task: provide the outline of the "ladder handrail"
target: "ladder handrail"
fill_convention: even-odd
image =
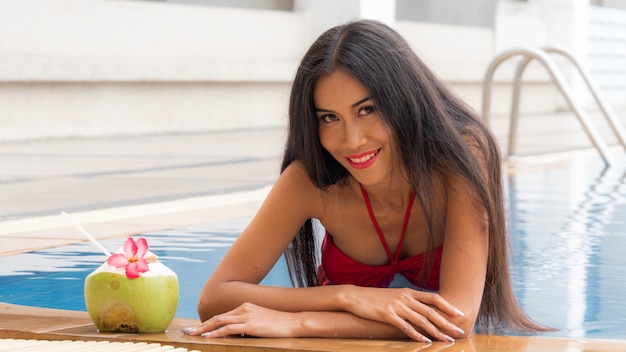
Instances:
[[[588,88],[591,92],[604,115],[608,121],[614,133],[618,138],[623,148],[626,150],[626,135],[619,122],[616,118],[613,110],[606,102],[600,93],[599,89],[592,80],[588,70],[583,66],[579,62],[571,52],[565,48],[561,47],[544,47],[543,50],[549,53],[555,53],[565,57],[576,67],[579,73],[583,78]]]
[[[626,146],[624,134],[608,106],[601,97],[596,87],[591,82],[587,73],[573,56],[567,50],[560,48],[516,48],[504,52],[496,56],[491,62],[486,72],[483,84],[482,117],[485,122],[489,124],[490,110],[491,90],[494,73],[502,63],[513,57],[522,56],[523,60],[519,63],[515,74],[511,112],[511,118],[509,134],[509,144],[507,156],[514,154],[517,134],[517,128],[519,112],[519,99],[521,91],[521,80],[525,69],[531,61],[537,60],[544,66],[574,112],[593,145],[599,152],[607,166],[613,165],[613,160],[608,151],[608,147],[601,137],[580,105],[572,97],[571,91],[564,77],[552,58],[548,54],[548,52],[560,54],[570,59],[578,69],[611,125],[613,130],[626,150]]]

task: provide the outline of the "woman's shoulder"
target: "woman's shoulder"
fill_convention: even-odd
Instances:
[[[279,177],[274,187],[282,194],[286,197],[293,198],[292,201],[299,203],[304,200],[307,206],[314,206],[317,204],[321,204],[322,197],[325,192],[316,186],[309,176],[305,167],[301,161],[294,160],[285,168]]]
[[[281,178],[286,178],[304,191],[309,190],[317,192],[322,191],[323,194],[331,194],[342,188],[346,182],[340,181],[334,184],[324,187],[317,186],[310,176],[304,164],[298,160],[294,160],[285,168],[281,175]]]
[[[345,192],[349,187],[350,181],[341,181],[323,188],[317,186],[310,177],[303,163],[297,160],[293,160],[284,170],[279,178],[279,182],[285,184],[285,188],[288,188],[297,193],[299,197],[307,199],[307,201],[319,204],[324,204],[325,208],[335,203],[337,199],[341,199],[345,198]]]
[[[317,188],[314,184],[309,176],[307,171],[303,163],[298,160],[294,160],[283,170],[278,180],[284,180],[288,182],[294,186],[300,188],[301,186],[303,191],[313,188]]]
[[[500,152],[498,146],[497,140],[490,129],[482,123],[478,123],[467,127],[461,133],[462,139],[469,150],[478,161],[482,163],[491,158],[498,157]]]

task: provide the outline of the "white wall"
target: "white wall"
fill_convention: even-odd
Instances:
[[[306,45],[300,39],[304,36],[301,16],[289,12],[233,9],[141,1],[107,0],[2,0],[0,4],[0,55],[3,59],[0,74],[1,81],[47,80],[94,81],[104,80],[127,81],[147,80],[154,81],[188,80],[199,81],[285,81],[290,79],[296,61]]]
[[[498,6],[495,28],[398,21],[392,15],[398,11],[395,0],[293,0],[294,12],[204,6],[181,3],[121,0],[1,0],[0,6],[0,141],[52,137],[182,132],[280,126],[285,124],[289,86],[300,57],[314,38],[330,26],[360,17],[374,17],[393,25],[408,39],[418,53],[450,87],[479,111],[483,76],[491,58],[502,48],[515,43],[541,44],[555,35],[569,35],[567,30],[555,31],[543,11],[551,0],[537,0],[526,2],[506,2],[506,7]],[[524,95],[522,111],[551,111],[555,109],[556,94],[545,74],[532,77],[530,93]],[[512,70],[497,75],[494,113],[506,113],[508,109]]]
[[[489,28],[493,29],[496,9],[496,3],[500,0],[416,0],[397,0],[397,16],[398,20],[423,22],[428,23],[445,24],[457,26],[468,26]]]
[[[0,113],[0,140],[10,140],[53,137],[200,131],[205,130],[282,126],[286,118],[286,102],[290,81],[304,49],[305,26],[300,15],[282,11],[248,10],[136,1],[110,0],[2,0],[0,4]]]
[[[614,9],[594,6],[590,8],[589,15],[588,45],[587,62],[595,81],[609,102],[622,107],[626,106],[626,9]]]

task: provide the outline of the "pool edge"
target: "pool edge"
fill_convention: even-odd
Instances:
[[[459,351],[481,351],[485,350],[510,351],[557,351],[588,350],[612,352],[626,350],[626,341],[615,341],[535,337],[525,337],[490,335],[477,335],[470,339],[460,340],[453,344],[436,342],[429,346],[406,340],[381,340],[317,338],[222,338],[209,340],[199,337],[186,336],[181,332],[182,328],[198,324],[200,320],[194,319],[176,318],[164,333],[142,334],[114,333],[99,333],[86,312],[22,306],[0,302],[0,338],[52,340],[99,341],[137,342],[156,343],[200,351],[289,351],[295,350],[306,351],[374,351],[384,349],[392,349],[396,351],[434,350]]]
[[[98,240],[103,239],[129,236],[156,231],[245,218],[250,218],[255,214],[271,188],[269,186],[250,191],[202,197],[181,199],[172,201],[97,210],[70,214],[72,218]],[[0,222],[0,237],[3,245],[0,251],[0,256],[5,256],[88,241],[87,239],[60,214],[54,215]]]

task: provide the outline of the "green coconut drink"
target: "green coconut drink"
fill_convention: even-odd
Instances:
[[[109,257],[107,261],[86,277],[84,288],[84,296],[87,309],[92,320],[100,331],[115,332],[160,332],[165,330],[174,318],[178,304],[179,288],[177,275],[171,270],[157,260],[156,256],[147,251],[147,244],[142,237],[136,242],[131,237],[125,243],[123,251],[119,251]]]

